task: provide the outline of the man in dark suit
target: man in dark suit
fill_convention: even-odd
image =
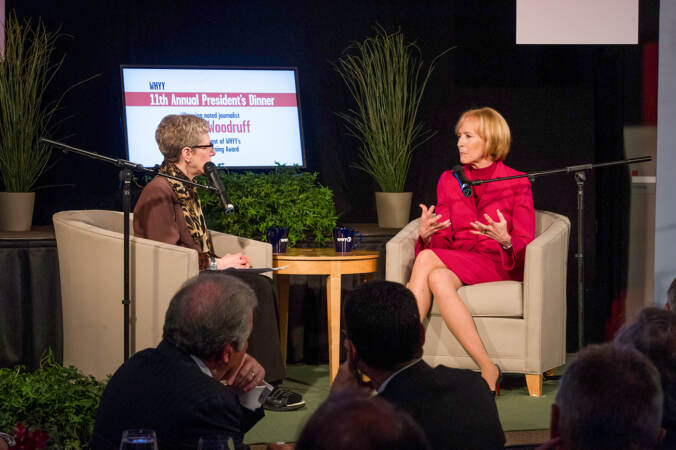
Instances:
[[[123,430],[141,428],[155,430],[160,449],[196,448],[200,436],[221,435],[232,438],[236,446],[242,446],[243,435],[264,415],[261,405],[265,392],[272,390],[263,381],[265,373],[261,365],[246,352],[256,298],[251,289],[238,279],[224,274],[207,271],[188,281],[173,297],[166,314],[162,341],[157,348],[141,351],[124,363],[111,378],[103,394],[97,415],[92,442],[93,450],[118,448]]]
[[[433,449],[500,449],[504,447],[505,439],[495,404],[488,386],[478,373],[470,371],[439,366],[432,368],[421,359],[425,333],[421,325],[415,298],[407,288],[397,283],[379,281],[362,285],[348,295],[344,307],[347,359],[338,372],[332,390],[357,389],[359,385],[363,385],[362,374],[368,376],[371,386],[377,390],[380,396],[408,413],[422,426]]]

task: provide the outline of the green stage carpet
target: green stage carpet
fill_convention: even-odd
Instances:
[[[281,412],[266,411],[266,416],[244,437],[247,444],[278,442],[295,442],[305,423],[315,410],[326,398],[329,392],[329,380],[328,365],[293,364],[287,367],[288,378],[282,385],[302,394],[307,406],[299,411]],[[549,429],[550,412],[558,387],[558,378],[544,380],[543,396],[539,398],[529,397],[524,376],[506,374],[502,384],[501,394],[496,401],[504,431],[539,430]],[[558,373],[562,373],[563,368],[560,368]]]

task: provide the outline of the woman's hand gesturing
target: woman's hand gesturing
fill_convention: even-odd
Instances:
[[[439,231],[449,227],[451,225],[450,218],[440,223],[439,220],[443,217],[440,215],[434,215],[433,213],[435,206],[433,205],[428,208],[424,204],[420,204],[421,212],[419,227],[419,236],[427,246],[431,239],[432,235]]]
[[[470,225],[476,229],[471,231],[473,234],[484,235],[495,240],[504,247],[510,247],[512,243],[511,237],[507,229],[507,222],[499,209],[496,211],[499,222],[494,222],[488,214],[483,214],[488,224],[484,224],[478,221],[470,222]]]

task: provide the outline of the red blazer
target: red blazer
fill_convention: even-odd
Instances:
[[[442,174],[438,184],[436,213],[442,216],[440,220],[451,219],[451,226],[434,234],[428,247],[419,239],[416,246],[416,254],[425,248],[432,249],[446,265],[466,284],[512,279],[522,281],[526,246],[534,239],[535,220],[532,193],[529,181],[525,178],[494,182],[473,187],[473,196],[468,198],[463,196],[458,182],[449,169]],[[502,213],[506,220],[508,229],[512,239],[512,248],[506,251],[494,240],[486,236],[470,233],[474,229],[469,223],[476,220],[486,223],[484,214],[488,214],[494,221],[498,222],[497,209]],[[523,174],[498,161],[488,168],[475,170],[465,165],[465,174],[468,180],[495,178]]]

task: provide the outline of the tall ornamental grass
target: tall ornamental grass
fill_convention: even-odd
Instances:
[[[403,192],[413,151],[435,134],[423,129],[423,125],[417,118],[422,96],[437,59],[451,49],[441,52],[426,69],[420,49],[415,42],[406,43],[401,31],[389,34],[381,27],[376,26],[376,35],[359,42],[352,43],[334,65],[356,103],[356,108],[337,115],[345,121],[349,134],[360,141],[359,162],[352,165],[372,176],[383,192]]]
[[[56,43],[60,36],[59,32],[50,32],[40,20],[35,24],[29,19],[20,22],[15,13],[10,13],[4,25],[5,33],[5,53],[0,55],[0,172],[2,183],[0,190],[11,192],[28,192],[33,189],[37,180],[44,171],[50,156],[50,147],[39,142],[39,138],[49,136],[55,114],[60,110],[61,101],[68,91],[86,80],[79,82],[67,89],[53,101],[46,100],[47,90],[55,75],[62,65],[65,57],[53,59]]]

